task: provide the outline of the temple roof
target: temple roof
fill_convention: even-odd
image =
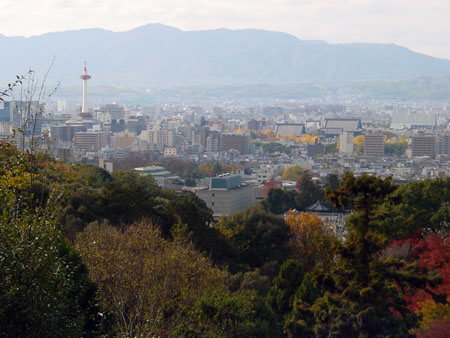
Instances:
[[[317,213],[324,212],[330,212],[331,210],[331,209],[324,205],[321,201],[317,201],[316,203],[306,208],[307,211],[312,212],[319,212]]]

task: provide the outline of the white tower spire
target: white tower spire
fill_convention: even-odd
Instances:
[[[87,68],[86,61],[85,61],[83,73],[80,76],[83,82],[83,86],[82,95],[83,95],[82,102],[82,109],[81,114],[80,112],[81,117],[90,115],[89,111],[88,113],[87,96],[87,79],[88,81],[91,77],[87,72]]]

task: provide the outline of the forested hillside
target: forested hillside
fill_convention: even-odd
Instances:
[[[0,81],[10,79],[28,67],[44,73],[50,61],[56,55],[52,74],[48,75],[51,81],[63,80],[66,85],[78,84],[78,77],[82,69],[82,61],[86,60],[93,76],[92,85],[107,85],[135,87],[159,85],[223,85],[325,83],[340,83],[376,80],[398,80],[426,76],[450,75],[450,60],[434,58],[394,44],[357,43],[343,44],[330,44],[324,41],[303,40],[286,33],[254,29],[236,30],[223,29],[196,31],[185,31],[159,24],[149,24],[124,32],[116,32],[100,29],[88,29],[50,33],[29,37],[7,37],[0,34],[0,56],[3,66],[0,70]]]
[[[0,151],[0,337],[369,337],[404,336],[437,337],[450,329],[450,310],[448,294],[450,287],[450,252],[448,240],[450,216],[450,178],[395,185],[390,180],[367,176],[355,177],[349,172],[341,180],[331,176],[325,188],[314,183],[307,172],[299,176],[296,191],[287,193],[279,189],[271,189],[263,203],[214,222],[211,211],[195,195],[162,190],[151,177],[142,177],[131,171],[108,172],[91,166],[60,163],[41,153],[21,153],[12,145],[2,142]],[[353,210],[346,223],[347,234],[344,239],[337,238],[330,226],[315,215],[300,211],[319,199],[338,209]],[[284,213],[293,208],[300,210],[283,217]]]

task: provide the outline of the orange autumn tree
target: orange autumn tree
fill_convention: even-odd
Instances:
[[[264,184],[262,191],[264,197],[266,197],[270,189],[282,188],[282,186],[281,182],[278,181],[277,182],[273,176],[271,179]]]
[[[291,251],[292,258],[299,261],[304,271],[309,273],[315,266],[326,268],[334,263],[334,248],[338,241],[332,230],[330,225],[324,222],[314,213],[305,213],[307,212],[298,213],[290,211],[286,218],[286,222],[289,229],[289,244]]]

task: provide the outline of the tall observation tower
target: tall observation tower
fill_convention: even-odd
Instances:
[[[83,95],[82,102],[82,110],[79,115],[83,119],[92,119],[92,115],[89,111],[88,113],[87,96],[87,82],[91,77],[89,74],[88,76],[86,63],[85,61],[83,73],[80,76],[80,80],[81,78],[83,82],[82,97]]]

